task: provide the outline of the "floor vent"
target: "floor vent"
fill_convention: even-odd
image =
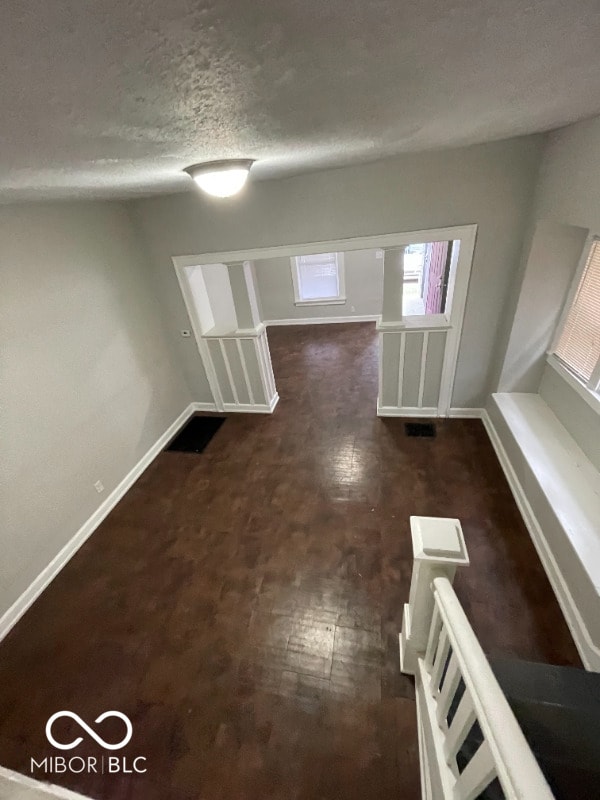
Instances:
[[[412,437],[427,437],[431,438],[436,436],[436,428],[434,423],[408,422],[410,423],[405,423],[405,431],[407,436]]]
[[[225,420],[225,417],[205,416],[193,416],[166,449],[168,451],[173,451],[201,454],[211,440]]]

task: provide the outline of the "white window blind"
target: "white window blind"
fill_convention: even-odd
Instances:
[[[340,295],[340,284],[337,253],[324,253],[322,254],[300,256],[296,257],[296,264],[298,280],[298,289],[299,299],[303,301],[327,299],[337,299]]]
[[[595,240],[592,245],[573,301],[563,326],[555,351],[560,360],[585,382],[589,382],[600,359],[600,240]]]

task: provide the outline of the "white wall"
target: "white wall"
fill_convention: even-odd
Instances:
[[[207,296],[210,304],[214,325],[221,331],[229,332],[237,329],[237,321],[231,286],[227,267],[224,263],[206,265],[199,267],[203,274]]]
[[[173,352],[167,344],[160,310],[148,284],[145,262],[126,210],[116,203],[83,203],[0,207],[0,318],[2,322],[2,354],[0,391],[2,454],[0,465],[0,616],[86,521],[103,500],[190,402],[191,396]],[[105,492],[99,495],[92,484],[101,479]]]
[[[492,363],[505,304],[517,269],[544,137],[528,137],[467,148],[407,155],[375,163],[313,173],[276,181],[252,181],[239,197],[226,201],[211,200],[194,191],[133,202],[129,204],[151,255],[158,293],[168,309],[172,340],[181,354],[196,400],[211,400],[206,377],[193,340],[181,340],[177,330],[190,326],[170,257],[233,250],[477,223],[479,228],[452,406],[481,407],[491,388]]]
[[[344,304],[298,306],[294,304],[294,294],[290,258],[278,258],[255,261],[255,267],[258,291],[265,320],[297,319],[301,320],[319,317],[373,316],[381,314],[383,287],[383,259],[377,259],[375,250],[357,250],[344,253],[346,300]]]
[[[214,317],[204,277],[204,272],[201,266],[187,267],[185,271],[189,284],[200,326],[201,333],[205,334],[214,327],[215,323]]]

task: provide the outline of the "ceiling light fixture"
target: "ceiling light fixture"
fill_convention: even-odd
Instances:
[[[198,164],[187,167],[184,171],[189,174],[204,192],[217,197],[229,197],[238,193],[246,183],[250,169],[255,161],[251,159],[229,159]]]

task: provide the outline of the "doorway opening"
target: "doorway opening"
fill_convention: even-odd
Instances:
[[[275,378],[281,403],[298,402],[290,393],[288,383],[297,391],[301,363],[308,393],[315,412],[345,405],[356,413],[360,402],[368,415],[375,415],[378,386],[378,341],[376,323],[381,314],[383,291],[383,251],[377,248],[342,250],[343,249],[254,260],[257,294],[263,320],[267,328]]]
[[[406,247],[404,255],[403,317],[445,313],[453,255],[453,249],[459,246],[459,241],[437,241],[411,244]]]
[[[445,416],[449,414],[477,226],[468,226],[231,252],[175,257],[173,261],[212,392],[215,410],[271,413],[278,401],[266,328],[280,326],[374,322],[379,337],[377,411],[378,416]],[[220,303],[218,293],[204,302],[194,295],[194,275],[209,265],[216,265],[228,283],[227,293],[229,314],[227,324],[208,327],[202,320],[202,303],[213,310]],[[205,274],[203,291],[210,293]]]

